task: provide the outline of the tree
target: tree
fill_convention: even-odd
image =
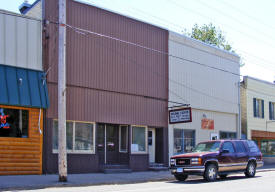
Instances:
[[[205,24],[199,27],[197,24],[194,25],[192,29],[192,33],[187,34],[192,38],[202,41],[208,44],[213,45],[228,51],[233,52],[235,52],[234,51],[231,46],[226,40],[224,35],[222,31],[214,26],[211,22],[210,24],[207,25]]]

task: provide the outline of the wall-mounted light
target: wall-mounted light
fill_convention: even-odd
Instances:
[[[21,78],[18,79],[18,84],[21,86],[23,82],[23,79]]]

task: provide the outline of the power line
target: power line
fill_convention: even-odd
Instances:
[[[134,8],[132,9],[138,13],[138,14],[143,13],[141,14],[146,15],[150,17],[158,20],[162,23],[164,23],[164,25],[167,25],[167,23],[172,25],[176,27],[181,30],[182,33],[185,29],[184,27],[180,25],[167,20],[163,18],[160,18],[154,15],[148,13],[136,8]]]
[[[236,32],[240,33],[241,34],[246,38],[252,39],[254,42],[256,38],[257,39],[261,41],[265,44],[274,49],[275,48],[273,44],[267,41],[262,40],[257,37],[259,36],[255,36],[247,34],[241,31],[236,28],[234,28],[229,25],[225,23],[222,24],[232,29]],[[195,13],[203,18],[206,18],[213,19],[208,16],[209,15],[201,14],[201,12],[195,11],[191,9],[185,7],[177,3],[172,0],[169,1],[177,7],[181,7],[181,8],[190,12]]]
[[[244,52],[246,54],[251,56],[255,58],[260,58],[261,62],[264,61],[266,61],[264,62],[272,65],[272,62],[271,62],[267,60],[256,56],[247,52],[241,50],[240,52]],[[145,15],[149,15],[150,16],[158,19],[160,20],[162,19],[158,17],[150,14],[148,14],[142,11]],[[266,68],[266,66],[264,65],[254,63],[253,65],[260,66],[258,67]],[[272,67],[274,67],[275,66],[266,65]],[[170,21],[165,20],[168,22]],[[275,65],[275,63],[273,64],[274,65]],[[271,69],[274,70],[273,68]],[[136,10],[138,10],[137,8]]]
[[[257,22],[258,23],[267,27],[275,29],[275,27],[270,25],[269,25],[262,20],[260,20],[256,17],[254,17],[245,13],[243,10],[241,10],[235,6],[234,6],[226,1],[223,0],[218,2],[224,4],[227,6],[229,6],[241,14],[246,16],[252,20]]]
[[[169,81],[178,85],[186,88],[192,91],[202,95],[216,99],[227,103],[234,104],[239,104],[231,101],[230,101],[205,93],[193,88],[186,85],[170,78],[169,76],[168,79]],[[144,66],[139,64],[136,60],[130,59],[129,59],[125,56],[121,54],[121,53],[114,49],[109,48],[111,47],[104,46],[101,42],[100,45],[108,49],[109,49],[122,57],[126,60],[127,60],[131,61],[128,63],[133,63],[137,65],[135,66],[142,66],[144,69]],[[183,98],[179,95],[170,89],[169,88],[169,92],[170,92],[175,95],[182,100],[186,102],[186,100],[188,104],[189,102],[185,99]],[[155,72],[152,73],[154,74],[165,78],[167,77],[159,73]],[[81,33],[78,34],[82,35],[86,35],[87,34]],[[70,28],[74,31],[77,32],[74,28]]]
[[[181,60],[190,62],[199,65],[213,69],[218,70],[223,72],[232,74],[233,75],[242,77],[242,75],[223,69],[211,66],[195,61],[181,57],[170,54],[166,52],[151,48],[144,46],[140,44],[135,43],[124,40],[114,37],[113,37],[99,33],[92,31],[87,30],[76,27],[74,27],[68,24],[66,24],[66,26],[81,33],[86,33],[98,36],[104,38],[110,39],[134,46],[151,51],[161,54],[167,55],[167,56],[175,58]]]
[[[0,13],[3,14],[12,16],[25,18],[27,19],[34,20],[42,22],[42,20],[37,19],[25,16],[21,15],[23,16],[14,13],[13,15],[13,13],[3,12],[0,9]],[[54,65],[52,64],[47,68],[49,69],[46,71],[46,75],[49,71],[48,70],[52,70],[51,69],[51,67]],[[250,54],[246,52],[246,54],[247,54],[253,57],[257,58],[257,56]],[[158,18],[160,20],[164,20],[162,19],[157,17],[150,14],[151,17]],[[265,60],[267,64],[268,63],[273,63],[264,59],[260,58],[261,60]],[[175,27],[176,25],[177,24],[172,23],[167,20],[164,21],[168,21],[167,22],[174,25]],[[261,67],[265,67],[265,66],[257,64],[253,64]],[[142,11],[145,14],[149,15],[149,14]],[[56,22],[50,22],[56,24],[58,23]],[[240,52],[244,52],[246,51],[242,51]],[[179,25],[177,25],[178,26],[179,28]],[[137,8],[136,10],[138,10]],[[191,60],[190,62],[192,62]]]
[[[240,20],[236,19],[230,15],[229,15],[225,12],[223,12],[216,8],[211,6],[208,4],[201,1],[202,0],[197,0],[197,2],[198,2],[206,7],[208,7],[210,9],[214,10],[221,15],[225,16],[238,23],[245,26],[249,27],[254,30],[260,32],[262,34],[264,34],[264,36],[268,36],[269,38],[274,39],[274,37],[269,35],[269,34],[264,33],[263,31],[259,31],[258,28],[255,28],[248,25]]]

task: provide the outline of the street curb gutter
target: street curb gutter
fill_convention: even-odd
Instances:
[[[170,177],[165,178],[149,179],[145,180],[127,181],[121,181],[107,182],[89,183],[78,184],[74,183],[66,182],[68,183],[62,183],[48,184],[33,186],[15,187],[0,187],[0,191],[5,191],[22,190],[31,190],[38,189],[53,188],[72,187],[81,187],[90,186],[109,185],[115,185],[122,184],[120,185],[127,184],[134,184],[150,182],[169,181],[173,181],[175,180],[174,177],[168,176]]]
[[[74,183],[70,183],[70,181],[66,183],[43,184],[35,186],[31,186],[15,187],[0,187],[0,191],[4,191],[23,190],[30,190],[39,189],[52,188],[71,187],[81,187],[90,186],[109,185],[115,185],[122,184],[120,185],[127,184],[133,184],[150,182],[169,181],[175,181],[174,177],[171,175],[168,176],[164,178],[156,178],[140,180],[126,181],[121,180],[121,181],[106,182],[90,183],[84,183],[80,184]],[[275,171],[275,169],[257,169],[257,172],[266,172]]]

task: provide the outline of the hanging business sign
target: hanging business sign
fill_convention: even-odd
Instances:
[[[192,114],[191,107],[187,107],[189,108],[185,108],[172,110],[169,111],[169,123],[172,124],[183,123],[192,122]]]

